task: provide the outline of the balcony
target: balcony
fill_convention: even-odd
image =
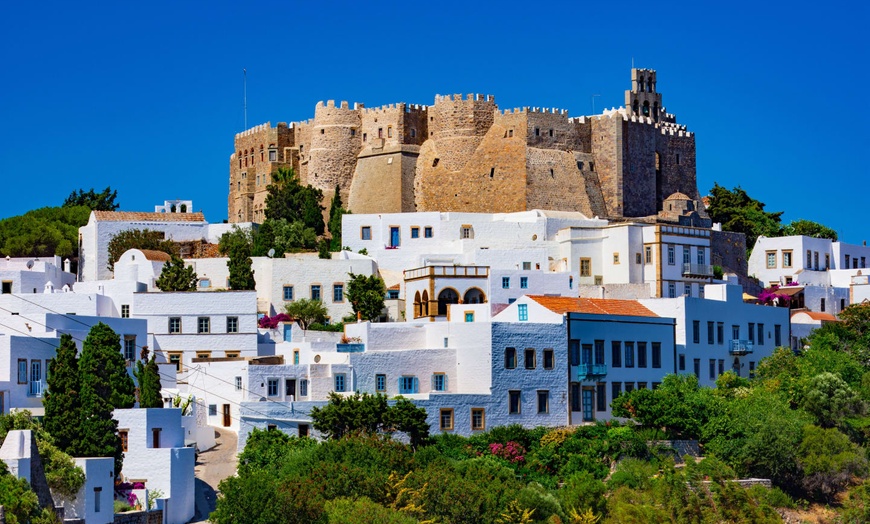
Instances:
[[[42,397],[44,393],[47,389],[47,385],[45,381],[31,381],[29,384],[29,390],[28,395],[35,397]]]
[[[713,266],[705,264],[684,263],[683,268],[682,275],[687,277],[706,278],[713,276]]]
[[[607,365],[603,364],[580,364],[582,365],[576,366],[577,370],[578,381],[582,381],[597,380],[606,376],[607,374]]]
[[[736,340],[731,340],[729,352],[732,355],[745,355],[753,352],[754,344],[752,341],[746,340],[738,340],[734,339]]]
[[[424,267],[404,271],[404,277],[406,281],[421,278],[454,277],[488,278],[489,274],[489,266],[426,266]]]

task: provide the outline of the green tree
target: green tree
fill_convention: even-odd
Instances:
[[[324,323],[328,317],[328,311],[325,305],[320,300],[306,299],[305,298],[296,300],[285,305],[285,313],[298,322],[304,331],[313,323]]]
[[[114,271],[114,264],[121,256],[124,253],[130,249],[138,249],[162,251],[170,255],[178,256],[179,252],[177,244],[170,240],[166,240],[164,232],[145,229],[132,229],[122,231],[113,236],[108,245],[109,262],[107,267],[110,271]]]
[[[118,209],[119,205],[116,201],[117,195],[117,191],[113,191],[111,187],[107,187],[101,192],[96,194],[92,187],[87,193],[81,189],[72,192],[63,203],[63,207],[85,206],[94,211],[114,211]]]
[[[4,462],[0,461],[0,506],[4,507],[6,524],[27,524],[41,513],[37,496],[31,489],[26,479],[19,479],[9,473]]]
[[[331,202],[329,214],[328,229],[330,236],[330,250],[336,253],[342,249],[342,236],[341,228],[343,215],[350,214],[348,210],[344,209],[340,194],[339,188],[337,185]]]
[[[229,258],[227,264],[229,271],[229,277],[228,281],[230,289],[237,290],[256,290],[256,282],[254,278],[254,271],[252,268],[251,249],[248,245],[239,243],[232,246],[229,251]]]
[[[283,218],[271,219],[271,230],[273,246],[276,250],[276,254],[290,253],[313,249],[316,245],[317,241],[317,232],[312,228],[306,226],[302,221],[296,221],[290,222]]]
[[[784,236],[800,235],[812,237],[829,239],[833,241],[838,241],[838,235],[836,231],[819,223],[813,221],[802,219],[791,222],[783,227],[781,233]]]
[[[269,251],[275,247],[274,240],[274,234],[272,224],[272,220],[266,219],[257,229],[256,233],[253,237],[252,242],[252,256],[268,256]]]
[[[867,475],[867,459],[863,450],[857,445],[849,441],[848,437],[834,428],[826,429],[808,425],[804,430],[804,437],[798,449],[798,462],[803,473],[802,485],[812,497],[832,502],[835,496],[857,476]]]
[[[147,347],[143,347],[140,355],[140,359],[136,364],[136,368],[134,374],[138,382],[138,399],[140,408],[163,408],[163,399],[161,393],[162,388],[160,379],[159,368],[156,362],[155,355],[149,356],[149,351]]]
[[[425,410],[416,406],[412,401],[400,396],[388,410],[385,419],[386,424],[392,429],[406,434],[409,438],[411,447],[416,449],[428,442],[429,436],[430,426],[427,421],[427,414]]]
[[[221,235],[219,240],[218,247],[220,254],[226,256],[235,249],[248,250],[253,250],[256,236],[251,229],[243,229],[234,225],[231,230]],[[261,224],[260,228],[264,227]]]
[[[126,370],[125,362],[121,354],[119,336],[108,326],[100,322],[92,327],[84,342],[79,367],[81,374],[82,431],[79,439],[73,444],[72,454],[76,456],[115,457],[115,466],[116,474],[120,472],[123,458],[120,439],[117,430],[117,421],[112,418],[114,408],[131,408],[134,404],[134,385]]]
[[[14,257],[49,257],[55,255],[74,258],[78,256],[78,229],[87,224],[91,210],[83,205],[73,207],[47,207],[29,211],[23,215],[11,217],[0,220],[0,255]]]
[[[167,292],[184,292],[195,291],[198,281],[198,276],[192,266],[186,266],[184,261],[179,257],[173,255],[169,261],[164,264],[161,273],[156,282],[156,286],[162,291]]]
[[[62,334],[56,356],[49,362],[47,380],[48,389],[43,400],[45,412],[45,429],[53,438],[57,446],[64,451],[70,450],[74,442],[80,438],[81,432],[81,390],[79,364],[75,342],[70,334]]]
[[[379,318],[384,308],[386,289],[384,281],[377,275],[366,276],[349,273],[350,279],[347,286],[346,297],[352,306],[354,314],[360,313],[362,320],[374,321]]]
[[[709,417],[716,412],[717,400],[710,389],[700,387],[696,375],[678,375],[670,374],[665,376],[661,385],[655,390],[643,389],[624,393],[611,402],[613,415],[633,419],[647,427],[663,429],[675,438],[698,438]]]
[[[323,218],[324,208],[321,204],[323,197],[322,191],[311,186],[304,186],[300,184],[298,178],[293,170],[281,168],[273,178],[273,183],[268,186],[268,194],[266,198],[266,209],[265,214],[267,219],[285,219],[288,223],[301,222],[305,228],[312,228],[318,236],[324,234],[325,226]]]
[[[373,523],[384,524],[416,524],[417,520],[393,509],[387,508],[370,500],[366,497],[356,499],[346,498],[338,498],[326,502],[325,509],[329,524],[369,524]]]
[[[356,393],[347,397],[331,391],[327,406],[312,408],[310,412],[313,428],[326,438],[337,439],[358,432],[366,434],[377,434],[383,432],[388,423],[387,419],[389,407],[386,396],[380,394]]]
[[[815,417],[817,423],[824,428],[830,428],[840,425],[846,417],[865,413],[865,404],[843,379],[833,373],[824,372],[809,379],[802,400],[802,407],[810,414]]]
[[[759,236],[775,237],[780,235],[781,212],[768,212],[764,210],[766,204],[752,198],[739,186],[731,190],[714,183],[711,193],[710,204],[707,208],[708,213],[714,222],[721,222],[723,230],[744,233],[749,251],[754,247],[756,240]]]

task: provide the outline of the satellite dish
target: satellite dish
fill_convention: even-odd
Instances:
[[[321,360],[321,356],[319,355],[315,355],[314,359],[313,359],[315,363],[319,363]]]
[[[269,250],[268,253],[267,252],[269,258],[271,258],[273,257],[275,253],[275,249],[273,248]]]
[[[26,262],[26,267],[31,270],[34,265],[34,261],[32,260],[28,260],[27,264]]]

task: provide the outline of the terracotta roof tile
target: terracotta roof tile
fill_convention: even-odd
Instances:
[[[819,321],[838,322],[839,320],[830,313],[818,312],[805,310],[803,311],[797,311],[792,314],[792,316],[801,313],[808,315],[811,319]]]
[[[163,251],[155,250],[146,250],[142,249],[141,251],[148,261],[161,261],[165,262],[171,260],[171,256]]]
[[[169,213],[147,212],[126,212],[104,211],[94,211],[95,218],[99,221],[116,221],[139,222],[205,222],[205,218],[202,212],[190,213]]]
[[[530,294],[529,298],[558,314],[571,313],[604,314],[611,315],[630,316],[659,317],[656,314],[635,300],[599,299],[564,297],[534,296]]]

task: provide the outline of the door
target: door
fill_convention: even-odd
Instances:
[[[286,342],[291,342],[292,340],[292,324],[290,323],[286,323],[284,324],[283,333],[283,340]]]
[[[6,394],[2,391],[0,391],[0,415],[4,414],[5,412],[5,399],[4,394]]]
[[[222,404],[223,426],[228,428],[231,424],[230,409],[230,404]]]
[[[395,247],[399,246],[400,240],[399,231],[399,227],[390,227],[390,246]]]
[[[582,361],[581,376],[585,375],[587,376],[592,374],[593,352],[593,348],[592,344],[582,344]]]
[[[31,395],[36,396],[41,396],[42,394],[41,379],[42,381],[41,372],[41,361],[37,360],[33,360],[31,363],[30,392]]]
[[[294,379],[287,379],[285,386],[285,401],[294,401],[296,394],[296,387],[297,381]]]
[[[594,421],[594,390],[590,389],[583,389],[582,396],[583,420],[587,422]]]

